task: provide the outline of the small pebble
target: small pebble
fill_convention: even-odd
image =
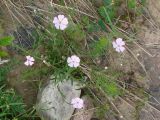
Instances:
[[[35,8],[34,11],[35,15],[37,12],[37,10]]]
[[[139,52],[137,55],[138,56],[140,56]]]
[[[105,70],[109,69],[107,68],[109,67],[105,66]]]
[[[121,118],[123,118],[122,114],[120,117]]]

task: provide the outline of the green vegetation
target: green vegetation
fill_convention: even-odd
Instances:
[[[1,90],[0,95],[1,96],[0,99],[0,111],[1,111],[0,115],[0,119],[7,120],[11,119],[18,115],[22,113],[25,113],[25,106],[23,102],[21,97],[16,95],[13,89],[5,89],[4,90],[3,85],[0,90]]]
[[[9,120],[23,113],[25,113],[25,105],[22,100],[22,98],[18,95],[17,95],[13,89],[7,88],[6,83],[7,75],[10,69],[10,67],[8,66],[3,66],[1,67],[0,68],[0,94],[1,98],[0,96],[0,111],[1,111],[0,115],[0,119],[5,120]],[[18,116],[17,118],[19,118]]]
[[[6,37],[0,38],[0,48],[11,44],[14,39],[14,37],[8,36]],[[4,57],[8,55],[7,52],[3,51],[0,51],[0,57]]]
[[[36,21],[34,22],[37,24],[33,24],[35,31],[30,32],[35,41],[31,49],[27,50],[15,44],[11,47],[16,47],[22,51],[21,57],[25,60],[25,56],[30,55],[34,57],[36,62],[33,67],[27,67],[22,70],[19,78],[26,81],[28,80],[35,79],[37,84],[35,86],[38,90],[41,86],[43,78],[48,79],[52,74],[55,78],[55,83],[58,80],[70,79],[79,81],[86,85],[83,87],[93,90],[93,89],[99,91],[99,93],[95,93],[95,96],[89,93],[92,98],[99,97],[99,94],[108,98],[114,99],[119,96],[123,96],[123,91],[120,85],[117,81],[123,73],[123,71],[109,70],[105,70],[105,66],[101,64],[102,60],[107,61],[109,56],[113,57],[111,53],[115,54],[113,51],[112,42],[117,38],[124,38],[125,43],[126,42],[133,38],[125,34],[117,28],[122,28],[128,29],[130,26],[126,23],[133,23],[135,18],[138,14],[136,13],[141,13],[141,6],[136,0],[127,0],[126,4],[123,0],[104,0],[102,5],[98,7],[92,6],[96,12],[92,15],[86,12],[85,14],[79,10],[75,9],[77,7],[81,8],[81,6],[73,6],[71,5],[66,7],[65,4],[68,4],[62,0],[57,3],[60,7],[58,12],[55,12],[58,9],[50,9],[46,12],[57,14],[61,11],[69,19],[69,24],[65,30],[57,30],[51,21],[52,21],[53,17],[44,24],[46,25],[40,24]],[[1,95],[0,104],[0,119],[7,120],[12,119],[17,120],[21,119],[34,118],[35,114],[35,110],[32,109],[33,114],[28,114],[26,107],[22,100],[21,96],[17,95],[13,89],[9,89],[7,85],[7,75],[11,68],[4,64],[5,65],[0,66],[0,97]],[[81,59],[80,67],[76,68],[72,68],[67,65],[67,58],[73,55],[77,55]],[[4,37],[0,39],[0,47],[10,45],[14,39],[14,37]],[[105,112],[111,107],[108,106],[110,101],[105,101],[106,106],[101,108],[98,112],[100,117],[104,116]],[[40,20],[39,21],[43,23],[46,18],[46,14],[45,14],[39,10],[35,16],[38,16]],[[7,57],[8,54],[4,51],[0,51],[0,57],[3,58]],[[23,65],[20,63],[24,63],[23,59],[18,59],[18,65]],[[120,8],[124,4],[126,9]],[[126,21],[125,25],[120,21]],[[142,5],[145,4],[145,0],[143,0]],[[31,18],[32,20],[34,13],[32,14]],[[121,9],[122,13],[118,13]],[[10,58],[11,62],[14,58]],[[99,104],[97,105],[101,106],[104,104]],[[73,7],[73,10],[69,7]],[[10,65],[14,63],[8,63]],[[11,66],[14,68],[15,65]],[[56,79],[57,78],[62,78],[60,79]],[[65,11],[62,9],[66,9]],[[100,61],[99,63],[96,61]]]

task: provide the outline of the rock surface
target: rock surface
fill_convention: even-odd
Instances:
[[[69,120],[71,117],[74,111],[74,109],[70,103],[72,99],[72,98],[79,97],[80,97],[81,91],[78,86],[78,83],[74,82],[73,83],[69,80],[61,82],[58,84],[54,84],[53,80],[52,82],[51,80],[39,93],[38,98],[37,109],[39,114],[43,119],[48,120]]]
[[[34,28],[30,27],[19,27],[19,28],[10,34],[14,34],[13,35],[15,39],[13,41],[12,45],[8,47],[8,50],[12,52],[19,53],[23,52],[22,51],[21,49],[18,49],[21,48],[25,50],[29,50],[32,49],[36,42],[37,38],[36,39],[37,34]],[[14,46],[16,45],[20,48],[18,48]],[[34,32],[34,36],[33,34]]]

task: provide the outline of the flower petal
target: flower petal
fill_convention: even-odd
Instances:
[[[62,21],[63,20],[65,16],[63,15],[58,15],[58,19],[61,23]]]
[[[63,29],[67,28],[67,25],[61,24],[60,25],[60,30],[65,30]]]
[[[123,47],[119,47],[119,49],[122,53],[125,49],[125,47],[121,46]]]
[[[74,109],[75,108],[79,108],[77,104],[73,104]]]
[[[72,58],[72,60],[76,62],[80,62],[80,58],[78,56],[74,55],[70,57]]]
[[[122,42],[122,38],[117,38],[116,41],[117,45],[118,44]]]
[[[74,108],[76,108],[80,109],[84,107],[84,101],[82,99],[78,98],[74,98],[73,100],[72,98],[71,104],[72,104]]]
[[[60,25],[61,24],[57,23],[55,25],[56,29],[59,29]]]
[[[53,23],[55,24],[59,23],[59,21],[57,17],[54,17]]]
[[[121,46],[125,45],[125,42],[121,39],[123,38],[120,38],[116,39],[116,41],[117,45]]]
[[[35,62],[29,61],[29,65],[32,66],[34,63]]]
[[[68,25],[68,19],[66,18],[64,18],[61,23],[64,25]]]
[[[27,66],[29,66],[29,62],[27,61],[23,63]]]
[[[71,63],[72,61],[71,57],[68,57],[67,59],[67,63]]]
[[[26,59],[29,60],[31,56],[27,55],[29,56],[26,56]]]
[[[125,45],[125,42],[123,41],[118,45],[123,46]]]
[[[121,52],[118,46],[116,49],[117,52]]]
[[[30,56],[29,61],[35,61],[35,60],[32,56],[31,58]]]
[[[75,69],[76,68],[81,64],[79,62],[75,62],[74,65]]]
[[[112,42],[113,48],[117,48],[118,46],[115,41]]]
[[[74,67],[74,64],[72,62],[67,65],[70,67]]]
[[[79,103],[78,106],[79,110],[80,109],[84,107],[83,103]]]

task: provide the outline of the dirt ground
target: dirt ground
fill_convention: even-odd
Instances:
[[[145,17],[143,16],[137,19],[136,23],[135,23],[137,31],[136,38],[139,45],[135,44],[135,47],[132,49],[133,55],[136,59],[136,60],[139,64],[140,65],[133,63],[133,66],[135,67],[131,67],[128,71],[133,70],[135,73],[135,80],[138,81],[139,85],[143,86],[145,89],[149,94],[149,102],[145,102],[144,106],[139,110],[138,111],[137,115],[134,115],[135,111],[133,105],[132,108],[129,104],[125,104],[125,102],[123,102],[119,105],[122,112],[123,114],[127,113],[127,115],[125,116],[127,120],[137,120],[135,119],[142,120],[159,120],[160,118],[160,28],[160,10],[159,5],[160,7],[160,1],[158,0],[148,0],[147,3],[147,7],[145,10]],[[142,78],[144,79],[139,79],[139,76],[147,76]],[[129,61],[133,61],[130,58]],[[131,113],[128,113],[130,109]],[[137,66],[141,65],[140,66],[140,67]],[[135,116],[137,117],[132,117]]]
[[[137,111],[136,104],[130,100],[131,98],[125,99],[127,98],[118,98],[119,101],[116,103],[117,107],[124,117],[125,118],[120,118],[120,119],[129,120],[160,120],[160,28],[160,0],[148,0],[147,3],[147,8],[145,12],[145,16],[139,17],[135,23],[135,25],[137,30],[136,39],[137,41],[134,46],[132,46],[131,50],[131,54],[125,53],[125,55],[119,59],[117,59],[113,62],[115,69],[123,70],[123,71],[131,76],[130,74],[134,71],[134,76],[133,80],[135,80],[138,85],[139,86],[144,88],[146,92],[150,93],[149,98],[149,102],[145,102],[143,106]],[[18,93],[22,95],[26,103],[30,105],[34,103],[36,101],[35,97],[37,92],[31,85],[32,83],[30,82],[26,83],[19,81],[20,82],[16,82],[14,81],[18,79],[18,74],[20,74],[20,72],[19,68],[13,71],[10,75],[13,80],[9,80],[9,84],[13,87],[18,91]],[[13,30],[15,26],[11,25],[9,21],[7,24],[4,24],[6,33],[8,33],[12,30]],[[119,120],[118,118],[112,117],[108,117],[107,120]],[[4,17],[4,18],[8,22],[10,18],[8,18]],[[131,96],[137,99],[136,96]],[[130,81],[131,78],[126,79]],[[120,66],[121,63],[124,66]],[[132,82],[134,86],[134,82]],[[29,94],[24,94],[27,93]]]

